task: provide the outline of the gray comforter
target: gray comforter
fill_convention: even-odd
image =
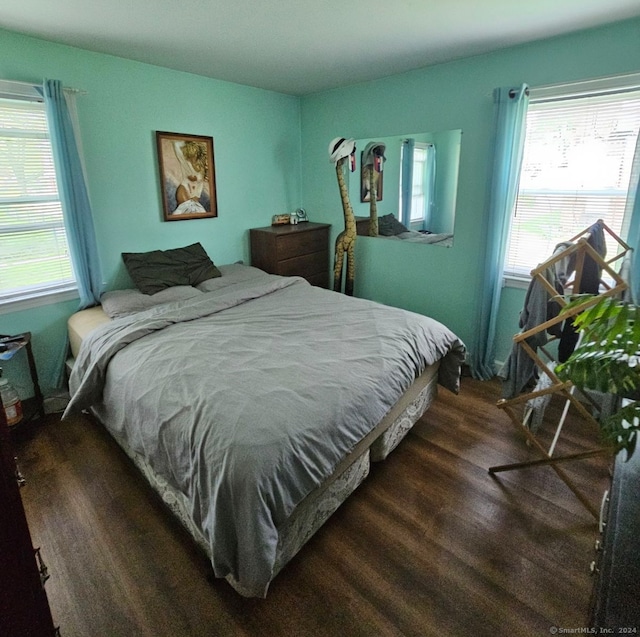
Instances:
[[[433,245],[438,245],[447,247],[451,247],[453,244],[453,234],[447,233],[434,233],[428,234],[415,231],[406,231],[398,234],[390,238],[395,238],[400,239],[406,242]]]
[[[425,367],[440,359],[439,383],[457,393],[464,344],[442,324],[423,316],[310,286],[304,279],[264,276],[181,302],[170,303],[114,321],[93,331],[83,344],[70,379],[72,398],[66,413],[92,407],[105,426],[148,460],[153,469],[189,498],[192,518],[210,545],[214,572],[219,577],[232,576],[249,595],[265,596],[273,571],[279,529],[300,501],[326,479],[345,455],[376,425]]]

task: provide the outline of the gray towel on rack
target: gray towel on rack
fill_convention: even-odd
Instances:
[[[509,357],[498,373],[499,377],[503,380],[502,389],[502,398],[508,399],[514,397],[523,391],[529,383],[535,379],[537,368],[535,361],[525,352],[519,343],[514,342]],[[535,276],[531,281],[525,297],[525,303],[520,315],[519,326],[522,333],[527,331],[557,316],[560,308],[559,304],[551,299],[547,288]],[[548,331],[542,330],[526,339],[527,344],[535,351],[548,342]],[[557,277],[556,268],[550,267],[545,272],[545,277],[556,289],[560,295],[563,291],[563,287]],[[556,324],[550,328],[550,333],[555,336],[559,336],[560,324]]]

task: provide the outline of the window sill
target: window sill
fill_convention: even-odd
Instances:
[[[527,290],[532,280],[530,276],[528,277],[512,275],[505,275],[503,277],[502,287],[521,289]],[[606,275],[603,280],[610,288],[615,286],[615,281]]]
[[[504,274],[503,277],[503,287],[515,288],[520,289],[527,289],[531,281],[531,276],[524,276],[508,275]]]
[[[30,297],[17,300],[5,301],[0,301],[0,315],[31,309],[38,307],[67,301],[80,298],[76,287],[69,289],[36,295]]]

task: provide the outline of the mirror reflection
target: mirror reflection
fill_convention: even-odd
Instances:
[[[376,194],[373,208],[378,220],[378,237],[422,244],[450,247],[453,243],[456,200],[462,131],[454,130],[387,137],[366,138],[356,141],[357,170],[350,175],[349,196],[356,219],[358,234],[370,236],[371,191],[371,170],[374,170],[374,187]],[[381,161],[373,164],[364,157],[365,151],[374,142],[381,145],[384,157]]]

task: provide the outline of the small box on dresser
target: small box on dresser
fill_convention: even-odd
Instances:
[[[329,287],[329,238],[330,224],[306,222],[298,224],[270,226],[250,229],[251,264],[271,274],[287,276],[301,276],[314,285],[325,288]]]

